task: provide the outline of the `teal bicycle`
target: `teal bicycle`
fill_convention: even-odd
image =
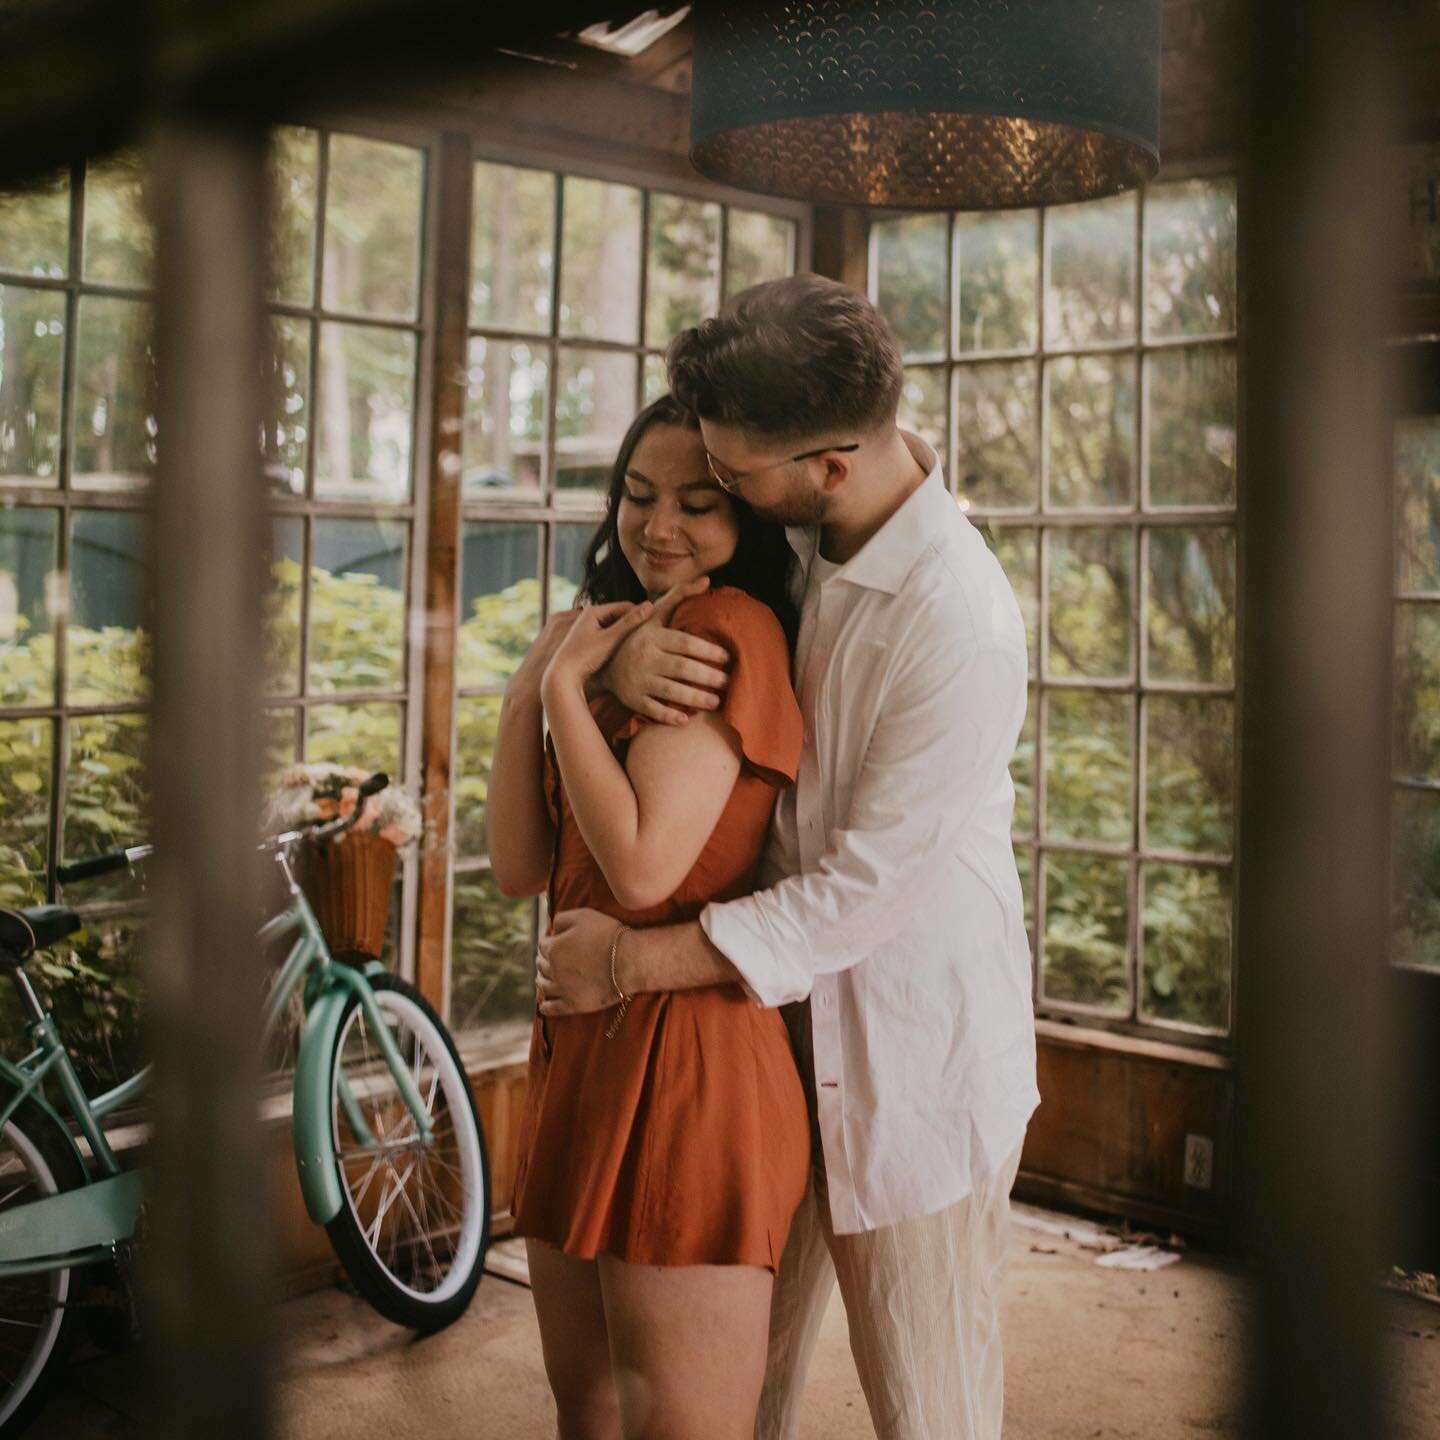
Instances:
[[[309,1217],[325,1227],[336,1254],[359,1294],[391,1321],[428,1334],[451,1323],[465,1311],[480,1280],[490,1231],[489,1169],[483,1135],[466,1074],[447,1028],[417,990],[375,963],[360,966],[334,960],[291,866],[295,846],[328,843],[358,819],[365,800],[389,782],[379,773],[364,782],[352,816],[281,834],[265,842],[285,880],[288,906],[261,927],[257,940],[266,947],[296,937],[265,998],[262,1028],[267,1042],[280,1031],[296,999],[304,1010],[293,1079],[293,1136],[299,1179]],[[27,959],[82,927],[74,909],[54,904],[0,912],[0,965],[19,990],[33,1050],[18,1062],[0,1058],[0,1437],[14,1436],[32,1419],[64,1361],[92,1278],[127,1274],[143,1204],[143,1175],[121,1169],[102,1122],[141,1096],[151,1079],[148,1067],[100,1096],[86,1096],[60,1034],[24,973]],[[87,858],[56,872],[67,883],[133,865],[152,854],[145,845]]]

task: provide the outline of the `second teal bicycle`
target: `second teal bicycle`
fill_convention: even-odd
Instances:
[[[439,1330],[463,1314],[480,1280],[490,1231],[489,1170],[484,1140],[467,1076],[446,1026],[417,990],[375,963],[359,966],[333,960],[312,909],[294,876],[292,853],[299,844],[328,844],[359,817],[366,797],[384,788],[388,778],[378,773],[364,783],[352,816],[280,835],[266,842],[284,878],[289,905],[261,928],[258,939],[264,946],[295,937],[264,1002],[266,1040],[279,1031],[297,995],[305,1008],[293,1081],[293,1135],[299,1179],[310,1219],[326,1228],[333,1248],[358,1292],[389,1320],[423,1332]],[[123,1169],[104,1133],[104,1118],[138,1099],[151,1079],[148,1067],[101,1096],[86,1096],[61,1036],[24,973],[28,958],[82,927],[81,917],[64,905],[0,911],[0,966],[20,992],[33,1049],[19,1061],[0,1058],[0,1438],[16,1435],[34,1416],[65,1358],[78,1318],[87,1306],[85,1280],[107,1265],[126,1270],[142,1207],[143,1176]],[[80,861],[58,872],[66,883],[133,865],[152,852],[140,846]]]

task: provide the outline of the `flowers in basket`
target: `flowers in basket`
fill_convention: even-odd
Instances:
[[[356,806],[360,786],[370,775],[368,770],[324,762],[290,766],[281,776],[279,786],[266,803],[263,822],[266,833],[295,829],[307,824],[352,815]],[[400,849],[412,843],[421,835],[422,821],[417,801],[402,787],[392,782],[384,790],[368,797],[356,824],[336,838],[341,842],[348,833],[373,833]]]

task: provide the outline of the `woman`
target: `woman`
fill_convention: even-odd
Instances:
[[[548,892],[550,912],[589,905],[616,917],[613,960],[629,927],[694,918],[706,903],[750,891],[779,786],[794,783],[803,726],[788,677],[796,614],[786,592],[791,556],[783,534],[722,491],[709,475],[696,422],[667,396],[641,411],[623,441],[610,479],[606,515],[587,553],[582,609],[552,618],[506,688],[488,801],[489,852],[497,880],[508,894]],[[560,1440],[749,1438],[765,1369],[771,1284],[805,1182],[810,1143],[805,1103],[780,1013],[755,1006],[737,985],[623,998],[600,1014],[535,1020],[515,1198],[516,1232],[526,1238],[546,1368],[558,1407]],[[707,575],[710,590],[680,604],[670,623],[724,646],[733,658],[723,707],[678,727],[644,724],[609,695],[587,702],[584,687],[664,591]]]

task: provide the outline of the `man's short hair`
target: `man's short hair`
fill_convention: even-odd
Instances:
[[[669,382],[676,399],[703,419],[734,426],[781,443],[833,437],[840,431],[867,433],[895,420],[903,377],[900,349],[886,320],[863,294],[835,281],[808,272],[757,285],[734,296],[717,315],[677,334],[666,354]]]

